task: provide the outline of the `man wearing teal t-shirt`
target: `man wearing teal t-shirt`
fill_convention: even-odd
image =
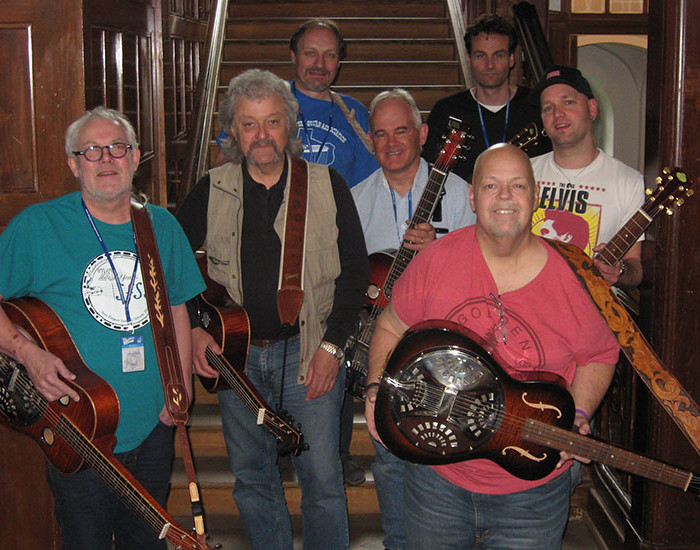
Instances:
[[[88,368],[103,378],[116,392],[119,402],[119,419],[114,454],[159,503],[165,507],[173,454],[173,422],[165,407],[141,272],[130,215],[132,180],[141,158],[135,133],[129,121],[119,112],[100,107],[84,114],[67,129],[65,144],[68,165],[80,184],[80,191],[28,207],[14,218],[0,237],[0,300],[28,296],[39,298],[58,313]],[[56,514],[62,533],[64,548],[94,550],[124,549],[166,549],[166,544],[141,518],[126,508],[91,468],[66,476],[48,463],[47,475],[55,500]],[[163,266],[185,383],[191,393],[191,335],[185,302],[203,290],[204,285],[185,236],[176,221],[164,208],[148,206]],[[20,333],[0,307],[0,349],[24,365],[38,391],[51,402],[66,396],[77,401],[80,396],[65,381],[76,377],[52,352],[43,350]]]

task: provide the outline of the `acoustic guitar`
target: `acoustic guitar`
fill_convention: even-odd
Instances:
[[[565,451],[700,496],[700,478],[695,474],[571,431],[575,414],[575,405],[563,379],[552,373],[525,373],[516,380],[503,369],[504,360],[485,351],[485,341],[464,326],[445,320],[418,323],[407,331],[392,353],[381,381],[375,406],[375,422],[381,439],[393,453],[404,460],[424,464],[446,464],[479,458],[491,460],[513,475],[526,480],[541,479],[553,471],[560,458],[559,451]]]
[[[369,346],[377,319],[390,300],[392,287],[416,254],[416,251],[407,249],[402,243],[396,254],[377,252],[370,255],[370,283],[367,290],[365,304],[358,320],[358,326],[347,342],[345,348],[345,364],[347,371],[346,388],[357,397],[364,400],[364,390],[368,368],[368,358]],[[429,174],[428,181],[409,224],[410,228],[431,220],[438,200],[442,195],[448,172],[453,169],[469,148],[467,140],[474,138],[466,131],[461,130],[461,120],[451,117],[450,125],[451,129]],[[540,133],[536,123],[530,123],[507,142],[524,150],[539,139]]]
[[[200,250],[196,254],[197,262],[207,286],[206,290],[196,298],[198,318],[205,330],[209,332],[224,352],[220,356],[207,347],[205,354],[209,365],[218,372],[217,378],[199,377],[206,390],[212,393],[222,389],[232,389],[257,419],[258,424],[265,426],[278,440],[278,453],[297,456],[304,450],[308,449],[300,426],[294,427],[294,420],[284,411],[275,412],[268,404],[244,372],[250,341],[250,326],[247,314],[243,307],[233,301],[224,287],[211,279],[208,275],[206,253]]]
[[[53,402],[47,401],[35,387],[24,366],[7,355],[0,353],[0,422],[33,438],[54,466],[63,473],[72,474],[86,467],[92,468],[120,498],[126,505],[142,518],[163,539],[180,549],[211,550],[209,546],[200,544],[190,532],[179,525],[114,456],[115,432],[119,418],[119,404],[115,392],[108,384],[85,365],[69,333],[56,313],[43,302],[35,298],[27,297],[4,302],[0,304],[12,322],[23,329],[40,347],[56,355],[76,377],[75,381],[63,380],[79,394],[80,400],[75,402],[66,397]]]

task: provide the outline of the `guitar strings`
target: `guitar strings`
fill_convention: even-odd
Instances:
[[[210,364],[217,370],[231,388],[237,390],[238,395],[244,403],[254,415],[258,414],[260,409],[264,409],[264,421],[265,425],[277,431],[282,431],[287,435],[292,435],[298,440],[300,436],[296,430],[285,422],[266,407],[263,407],[261,403],[254,399],[249,390],[236,377],[232,375],[229,369],[233,369],[229,362],[223,356],[215,354],[209,347],[205,351],[205,355]]]
[[[69,419],[53,410],[48,401],[39,393],[31,382],[26,371],[20,371],[20,375],[17,380],[17,386],[29,400],[55,427],[56,431],[69,446],[107,482],[111,489],[126,501],[132,508],[141,513],[142,517],[157,533],[161,533],[166,523],[170,525],[165,538],[181,545],[189,534],[176,525],[174,520],[159,510],[159,504],[151,502],[136,489],[133,484],[139,482],[135,479],[131,480],[104,456],[94,443]]]
[[[670,478],[662,482],[685,490],[691,478],[690,485],[694,485],[700,482],[692,473],[602,442],[597,441],[588,437],[529,418],[521,417],[504,411],[500,408],[474,397],[458,395],[451,410],[454,414],[447,415],[455,418],[481,416],[481,420],[490,420],[494,417],[493,424],[499,428],[494,431],[507,436],[519,437],[547,447],[563,450],[601,462],[622,468],[660,482],[665,477]],[[436,411],[442,400],[444,392],[441,388],[423,381],[416,381],[425,395],[421,401],[431,401],[425,409]]]

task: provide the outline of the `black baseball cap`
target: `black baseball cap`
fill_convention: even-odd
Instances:
[[[579,70],[575,68],[559,65],[554,65],[547,70],[542,78],[529,94],[529,101],[536,105],[540,105],[540,97],[543,90],[549,86],[556,84],[565,84],[570,86],[590,99],[595,98],[589,83]]]

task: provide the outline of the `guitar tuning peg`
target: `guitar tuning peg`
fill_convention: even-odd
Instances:
[[[661,176],[657,176],[654,181],[656,185],[657,185],[661,184],[663,180],[662,180]]]
[[[669,167],[664,167],[662,170],[662,174],[666,175],[670,174],[670,170],[671,171]]]
[[[677,200],[675,204],[680,207],[681,206],[683,205],[685,201],[683,200],[685,199],[681,198]]]
[[[653,191],[649,188],[645,189],[645,192],[646,196],[651,196],[652,192]]]
[[[673,214],[673,210],[669,208],[666,208],[666,212],[665,213],[670,216],[671,215]]]
[[[689,197],[690,197],[694,194],[694,190],[692,189],[688,189],[686,192],[686,196]]]

